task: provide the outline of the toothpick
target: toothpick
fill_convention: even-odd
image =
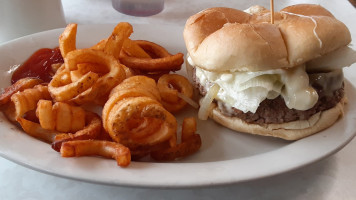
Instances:
[[[274,1],[272,0],[270,0],[270,5],[271,19],[271,24],[274,24]]]

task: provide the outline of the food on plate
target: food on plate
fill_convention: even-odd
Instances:
[[[26,112],[36,109],[37,103],[40,99],[49,99],[51,98],[48,91],[48,87],[44,85],[38,84],[40,85],[36,85],[32,88],[28,88],[20,92],[20,91],[15,93],[11,95],[11,100],[6,107],[5,115],[6,114],[8,118],[8,119],[12,121],[16,121],[18,118],[23,117]]]
[[[132,34],[133,30],[131,24],[125,22],[121,22],[115,27],[112,33],[107,40],[105,46],[103,50],[104,52],[110,55],[112,55],[117,59],[118,59],[122,50],[123,45],[126,40],[128,40],[129,36]]]
[[[188,118],[184,118],[182,125],[182,128],[181,141],[184,142],[188,141],[195,133],[196,135],[197,127],[197,122],[195,118],[194,117],[190,117]]]
[[[193,87],[189,81],[188,79],[183,76],[176,74],[165,74],[158,79],[157,83],[157,87],[159,91],[160,95],[162,99],[162,104],[169,112],[174,113],[181,110],[183,108],[184,108],[188,101],[192,106],[196,107],[198,106],[195,102],[191,100],[193,96]]]
[[[146,41],[135,41],[140,47],[150,54],[151,58],[129,56],[123,51],[120,57],[120,61],[126,66],[130,68],[146,72],[171,71],[175,71],[180,70],[181,66],[184,61],[182,53],[178,53],[174,55],[172,55],[165,50],[164,48],[159,45],[152,42]]]
[[[88,90],[89,92],[92,90],[89,90],[95,83],[98,79],[98,74],[95,73],[90,71],[84,75],[72,82],[72,75],[74,74],[71,74],[70,70],[66,69],[64,65],[62,65],[58,70],[57,72],[49,84],[49,88],[52,98],[56,101],[69,101],[76,97],[82,93]],[[87,97],[90,99],[91,101],[91,97]]]
[[[42,99],[38,101],[36,111],[36,115],[42,128],[50,130],[55,130],[59,132],[75,132],[80,130],[84,128],[85,124],[85,111],[83,108],[76,106],[72,106],[66,103],[62,102],[57,102],[52,105],[52,101]]]
[[[28,88],[31,88],[43,82],[41,79],[35,78],[26,77],[26,78],[21,79],[13,84],[9,87],[4,90],[4,91],[0,96],[0,106],[1,106],[9,102],[12,95],[16,93],[16,92],[20,92]]]
[[[172,71],[178,70],[183,62],[183,54],[171,55],[166,49],[152,42],[139,40],[133,40],[129,38],[133,31],[131,24],[123,22],[116,26],[110,36],[91,47],[82,49],[76,48],[77,24],[69,24],[59,38],[59,48],[41,50],[32,55],[12,78],[16,81],[0,95],[0,108],[11,121],[20,125],[24,132],[31,136],[50,144],[54,150],[60,152],[63,157],[98,156],[115,159],[120,167],[126,167],[131,163],[131,154],[135,160],[153,154],[152,158],[156,158],[161,161],[175,160],[192,154],[199,150],[201,143],[200,135],[196,134],[196,122],[194,118],[184,119],[182,134],[183,141],[177,145],[177,132],[178,124],[176,118],[162,105],[162,101],[175,99],[169,103],[179,103],[179,109],[183,108],[187,101],[193,104],[191,99],[193,90],[188,80],[179,75],[166,75]],[[133,68],[123,65],[120,60],[123,54],[127,57],[144,58],[144,62],[140,62],[140,69]],[[163,76],[159,84],[159,91],[156,80]],[[152,68],[154,62],[162,68]],[[177,95],[173,97],[167,97],[171,94]],[[32,72],[33,64],[36,68]],[[102,117],[98,114],[102,111]]]
[[[68,24],[64,31],[63,32],[59,37],[59,47],[61,54],[63,58],[67,56],[68,53],[74,50],[76,50],[76,42],[77,28],[77,24]]]
[[[55,137],[53,142],[52,140],[52,148],[57,151],[59,151],[63,142],[69,141],[80,140],[99,139],[102,133],[102,122],[100,116],[97,114],[86,110],[85,115],[85,126],[81,129],[75,132],[71,133],[72,132],[64,133],[57,133]]]
[[[327,128],[336,122],[343,114],[343,110],[346,99],[344,92],[344,87],[342,67],[348,66],[356,61],[356,52],[347,46],[351,40],[350,32],[346,26],[335,18],[329,11],[319,5],[301,4],[287,7],[274,14],[274,24],[270,24],[270,11],[260,6],[254,6],[245,11],[228,8],[209,8],[192,16],[187,20],[184,31],[184,39],[188,52],[187,67],[203,97],[200,102],[199,118],[204,119],[208,117],[229,128],[237,131],[260,135],[277,137],[289,140],[295,140],[303,138]]]
[[[45,82],[49,82],[56,71],[60,65],[60,64],[64,62],[59,48],[57,47],[52,49],[50,48],[42,48],[33,53],[30,57],[13,72],[11,79],[11,83],[13,84],[19,80],[28,77],[40,79]]]
[[[131,154],[134,155],[136,150],[147,155],[158,145],[165,143],[169,143],[170,146],[174,146],[176,143],[177,122],[175,117],[164,108],[160,102],[160,96],[155,82],[153,79],[143,76],[134,76],[124,80],[123,82],[114,88],[110,95],[109,99],[105,104],[102,113],[103,124],[104,128],[110,135],[113,140],[126,146],[131,149]]]
[[[79,105],[90,102],[98,98],[108,95],[111,89],[123,80],[126,76],[121,64],[113,57],[101,51],[97,51],[89,49],[81,49],[70,52],[65,59],[64,68],[58,73],[56,73],[49,85],[49,90],[51,94],[56,101],[72,101]],[[72,77],[71,72],[79,70],[77,66],[82,63],[91,63],[107,69],[108,73],[100,76],[102,69],[98,72],[95,69],[84,74],[80,74],[78,79],[73,82],[65,77]]]
[[[200,149],[201,145],[201,139],[199,134],[196,134],[196,122],[195,118],[191,117],[189,118],[185,118],[183,121],[181,136],[181,143],[178,144],[174,146],[157,150],[151,152],[151,157],[159,161],[167,161],[174,160],[178,158],[185,157],[192,154],[196,152]]]
[[[123,68],[115,56],[119,56],[117,52],[121,52],[122,45],[132,32],[132,26],[127,23],[119,23],[115,28],[111,36],[107,41],[104,48],[104,51],[99,51],[91,49],[76,49],[75,41],[76,33],[76,25],[69,24],[61,35],[59,40],[61,52],[64,59],[64,63],[59,72],[55,74],[55,75],[49,84],[49,90],[53,98],[57,101],[66,101],[73,102],[80,105],[99,99],[107,97],[110,90],[123,80],[126,76]],[[90,70],[83,70],[77,66],[80,64],[87,66],[89,62]]]
[[[131,39],[126,39],[123,45],[123,53],[125,53],[129,56],[141,58],[152,58],[138,43],[137,41],[129,40]]]
[[[101,156],[109,158],[112,158],[116,160],[118,166],[125,167],[129,165],[131,161],[131,157],[130,150],[126,147],[120,144],[115,142],[95,140],[78,140],[76,141],[68,141],[63,143],[60,152],[63,157],[67,157],[90,156]]]
[[[77,106],[73,106],[63,102],[57,102],[52,105],[52,102],[47,87],[41,84],[39,84],[32,87],[17,92],[10,96],[11,101],[8,101],[2,108],[6,116],[13,122],[18,122],[25,132],[30,135],[49,143],[55,142],[57,146],[64,141],[79,139],[94,139],[101,133],[101,120],[98,115],[89,111],[86,111],[82,108]],[[29,83],[28,78],[18,80],[19,83]],[[19,85],[15,83],[14,85]]]
[[[121,23],[118,25],[123,24],[126,29],[126,38],[123,42],[124,35],[118,35],[122,33],[122,27],[118,28],[116,27],[111,35],[108,39],[104,39],[95,45],[91,47],[91,49],[103,51],[109,54],[114,54],[116,59],[117,57],[123,65],[126,73],[126,77],[137,75],[144,75],[148,76],[157,80],[161,75],[169,73],[171,71],[175,71],[180,70],[181,66],[184,61],[182,53],[178,53],[174,55],[170,54],[165,48],[153,42],[142,40],[132,40],[128,38],[132,32],[132,28],[130,29],[128,28],[132,26],[127,23]],[[120,46],[122,51],[114,53],[113,51],[119,49]],[[119,41],[118,38],[122,38]]]
[[[17,119],[17,121],[20,125],[24,132],[33,137],[43,141],[49,143],[53,142],[55,137],[58,132],[51,130],[49,130],[42,128],[40,124],[27,119],[22,117],[21,117]]]

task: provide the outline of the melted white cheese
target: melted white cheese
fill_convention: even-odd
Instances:
[[[244,112],[256,112],[257,109],[260,103],[267,98],[272,99],[280,95],[284,98],[288,109],[306,110],[314,106],[318,99],[317,93],[313,88],[309,86],[309,79],[307,74],[305,71],[305,66],[301,65],[292,69],[286,70],[281,69],[255,72],[242,72],[220,73],[207,71],[200,68],[196,68],[196,76],[201,84],[207,86],[213,84],[219,85],[220,89],[217,95],[216,99],[223,101],[228,105]],[[189,64],[193,64],[191,60]],[[208,90],[209,87],[204,87]]]
[[[304,65],[287,70],[285,70],[285,74],[281,77],[281,82],[284,83],[284,87],[281,93],[282,97],[283,97],[286,104],[289,109],[305,110],[309,109],[315,105],[318,99],[318,95],[314,88],[309,85],[309,79],[308,75],[305,71],[305,66]]]

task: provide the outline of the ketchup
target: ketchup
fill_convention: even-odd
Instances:
[[[59,63],[63,63],[64,61],[62,56],[58,47],[57,48],[51,49],[47,48],[43,48],[38,50],[29,57],[20,67],[15,70],[12,76],[11,81],[12,84],[16,82],[18,80],[26,77],[30,77],[42,79],[45,82],[49,82],[51,81],[53,72],[51,66],[53,64]]]

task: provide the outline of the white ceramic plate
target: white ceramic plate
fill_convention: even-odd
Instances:
[[[219,185],[257,179],[282,173],[307,165],[332,154],[339,150],[354,137],[356,126],[356,105],[350,103],[343,119],[338,121],[335,125],[323,132],[295,142],[288,142],[277,139],[257,136],[234,132],[216,124],[210,120],[198,122],[198,132],[202,137],[203,144],[200,151],[192,156],[180,161],[168,163],[138,162],[132,162],[128,168],[121,168],[117,166],[115,161],[96,157],[63,158],[48,145],[25,134],[16,126],[8,122],[3,115],[0,115],[0,155],[8,159],[25,166],[45,173],[68,178],[104,184],[129,186],[150,187],[163,187],[170,188]],[[47,47],[52,48],[58,45],[58,37],[64,29],[59,29],[36,34],[13,41],[0,46],[0,73],[4,73],[0,81],[0,87],[8,87],[10,77],[8,73],[9,68],[24,61],[37,49]],[[134,25],[134,38],[154,41],[166,47],[171,53],[186,52],[182,35],[183,27],[168,26]],[[87,26],[79,26],[77,40],[78,48],[88,47],[95,44],[101,39],[107,37],[115,25],[89,25]],[[355,85],[347,81],[346,90],[350,102],[355,102],[356,98]],[[356,69],[349,68],[345,74],[348,80],[355,80]],[[178,117],[197,115],[191,110],[187,110]]]

